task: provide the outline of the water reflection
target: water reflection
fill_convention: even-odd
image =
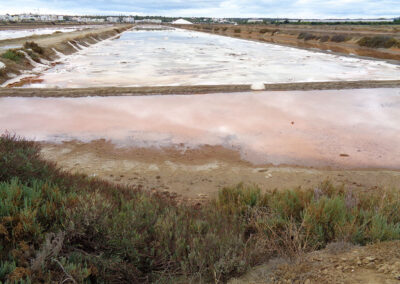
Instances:
[[[32,139],[47,141],[61,141],[75,139],[86,141],[102,138],[109,139],[121,146],[169,146],[183,143],[187,146],[194,147],[205,144],[226,146],[240,149],[243,157],[255,163],[293,164],[309,166],[326,166],[400,168],[400,89],[390,89],[271,92],[217,94],[185,96],[101,97],[67,98],[0,98],[0,131],[9,130]]]

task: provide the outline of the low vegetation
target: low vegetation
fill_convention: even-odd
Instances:
[[[39,54],[42,55],[44,54],[44,49],[37,44],[38,43],[32,42],[25,42],[24,47],[26,49],[30,49],[34,52]]]
[[[241,33],[241,29],[239,28],[235,28],[234,31],[234,33]]]
[[[217,198],[200,208],[188,205],[177,205],[162,194],[149,194],[133,187],[119,186],[82,175],[65,173],[40,158],[37,144],[5,134],[0,139],[0,254],[0,281],[8,283],[66,282],[89,283],[190,282],[223,282],[232,277],[242,274],[249,268],[275,256],[286,256],[293,257],[305,252],[321,248],[334,241],[346,241],[362,245],[373,242],[400,239],[400,194],[396,191],[367,191],[353,192],[326,182],[311,190],[296,189],[263,193],[255,186],[247,187],[243,185],[223,189]]]
[[[375,36],[373,37],[364,37],[359,40],[358,43],[361,46],[373,48],[387,48],[396,47],[394,46],[400,47],[400,41],[392,37],[388,36]]]
[[[15,49],[10,49],[6,51],[6,52],[2,54],[2,58],[10,60],[18,63],[19,62],[24,58],[25,58],[24,54]]]
[[[314,35],[310,33],[306,32],[302,32],[298,35],[298,39],[304,39],[305,41],[317,39],[317,36]]]
[[[306,41],[311,40],[318,40],[321,42],[325,42],[329,41],[338,43],[341,42],[349,41],[351,38],[351,37],[344,35],[338,34],[340,35],[334,35],[331,37],[327,35],[322,36],[318,36],[307,32],[302,32],[298,35],[298,39],[302,39]]]
[[[321,36],[320,40],[319,38],[320,42],[326,42],[330,40],[330,36],[326,35],[322,36]]]
[[[350,37],[345,35],[337,34],[339,35],[335,35],[331,37],[330,41],[338,43],[343,42],[349,41],[352,38]]]

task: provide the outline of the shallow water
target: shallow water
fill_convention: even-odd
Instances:
[[[103,138],[112,141],[120,146],[179,146],[183,143],[187,147],[195,147],[207,144],[212,145],[219,145],[240,150],[243,158],[255,163],[292,164],[307,166],[330,166],[360,168],[385,168],[400,169],[400,88],[390,89],[266,92],[235,93],[181,96],[166,95],[160,96],[93,97],[73,98],[0,98],[0,131],[9,130],[30,139],[58,142],[76,139],[86,141]]]
[[[149,86],[172,85],[207,85],[298,82],[328,81],[349,80],[387,80],[400,78],[400,66],[391,64],[381,61],[375,61],[299,49],[294,48],[184,30],[144,31],[131,30],[123,33],[120,38],[113,40],[107,40],[85,49],[63,59],[64,63],[44,72],[42,78],[44,83],[27,86],[31,87],[84,87],[107,86]]]

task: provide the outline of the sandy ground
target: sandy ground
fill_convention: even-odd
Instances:
[[[351,284],[355,283],[370,284],[394,284],[399,283],[400,277],[400,241],[392,241],[361,247],[353,246],[346,243],[338,243],[329,245],[327,249],[303,255],[293,261],[282,259],[275,259],[264,265],[257,267],[244,276],[238,279],[231,280],[228,284],[251,283],[300,283],[310,284],[315,283],[340,283]]]
[[[60,144],[43,143],[42,156],[46,159],[56,162],[63,169],[73,172],[80,172],[92,176],[96,176],[113,182],[136,185],[146,190],[154,190],[167,191],[175,195],[194,200],[205,200],[211,197],[215,197],[219,190],[225,187],[235,185],[241,182],[249,185],[256,184],[264,191],[278,189],[287,189],[301,187],[306,189],[316,187],[325,180],[329,180],[338,185],[343,185],[356,190],[370,188],[396,188],[400,183],[400,171],[382,170],[350,170],[305,168],[290,166],[254,165],[241,159],[239,152],[218,146],[205,146],[184,152],[173,148],[117,148],[111,143],[104,140],[99,140],[88,143],[73,141]]]

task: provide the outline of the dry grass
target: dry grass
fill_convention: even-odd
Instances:
[[[386,36],[377,36],[373,37],[364,37],[357,42],[361,46],[373,48],[383,48],[400,47],[400,41],[392,37]]]

